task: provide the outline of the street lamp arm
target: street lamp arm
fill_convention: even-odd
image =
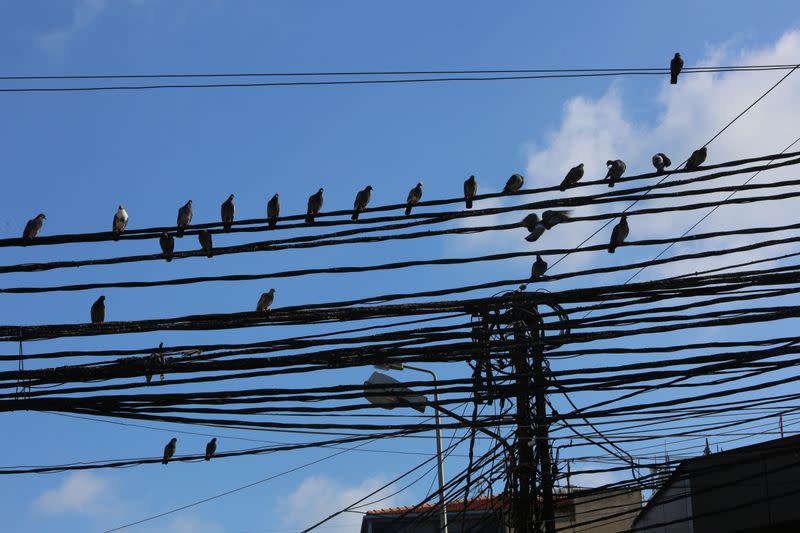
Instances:
[[[503,437],[487,428],[480,426],[475,426],[476,430],[489,436],[499,441],[505,448],[508,453],[513,457],[513,450],[506,440]],[[469,426],[471,426],[471,421],[468,419],[446,408],[439,405],[431,405],[434,409],[452,418]]]

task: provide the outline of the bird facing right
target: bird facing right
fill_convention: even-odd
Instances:
[[[43,213],[39,213],[35,218],[29,220],[26,225],[23,232],[23,239],[28,241],[35,239],[39,234],[43,226],[44,221],[46,217]]]
[[[670,72],[671,76],[670,83],[673,84],[677,84],[678,76],[682,69],[684,65],[684,60],[681,58],[680,53],[676,52],[673,58],[670,63]]]
[[[531,278],[537,279],[544,275],[547,270],[548,266],[547,262],[542,259],[540,255],[536,255],[536,260],[532,266],[532,271]]]
[[[627,216],[623,215],[617,225],[613,228],[608,250],[609,253],[615,253],[616,248],[623,243],[628,236],[629,232],[629,227],[627,221]]]
[[[215,455],[217,447],[217,440],[215,436],[207,443],[206,447],[205,456],[205,460],[208,461]]]
[[[267,205],[267,213],[268,223],[271,229],[275,227],[280,213],[280,204],[279,195],[277,192],[269,201]]]
[[[90,315],[92,323],[99,324],[103,324],[105,320],[105,296],[101,295],[91,306]]]
[[[584,165],[585,164],[581,163],[576,166],[571,168],[562,182],[559,189],[563,192],[568,188],[574,186],[584,175]]]
[[[226,201],[221,204],[221,220],[223,224],[224,231],[229,232],[231,228],[235,215],[234,195],[232,193]]]
[[[421,200],[423,191],[422,192],[423,184],[420,180],[415,187],[411,189],[407,197],[405,213],[406,216],[410,215],[412,210],[413,205],[417,204]]]
[[[466,207],[467,209],[471,209],[473,206],[473,199],[477,192],[477,182],[475,176],[471,175],[464,183],[463,188]]]
[[[306,223],[312,223],[315,221],[315,217],[320,211],[323,205],[323,193],[324,189],[320,188],[317,192],[311,195],[308,200],[307,207],[307,214],[305,220]]]
[[[354,201],[354,207],[353,212],[351,218],[353,220],[358,220],[359,215],[361,211],[365,210],[371,198],[371,193],[373,189],[371,185],[369,185],[362,190],[358,192]]]
[[[184,229],[191,224],[192,219],[193,215],[193,211],[192,200],[189,200],[185,205],[179,208],[177,219],[177,227],[176,236],[179,238],[183,237],[184,233]]]
[[[273,304],[275,295],[275,289],[271,288],[268,292],[262,293],[257,303],[256,312],[268,312]]]
[[[176,445],[177,439],[173,437],[168,443],[165,447],[163,455],[162,464],[166,465],[169,461],[174,455],[176,451]]]
[[[708,147],[704,146],[697,150],[692,153],[685,166],[687,170],[688,169],[692,170],[697,168],[705,162],[707,155],[707,148]]]

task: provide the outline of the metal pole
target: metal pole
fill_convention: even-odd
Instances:
[[[442,450],[442,445],[440,415],[438,407],[439,400],[438,393],[438,379],[436,375],[433,371],[419,367],[408,365],[404,365],[403,369],[409,369],[430,374],[433,378],[434,388],[434,407],[436,431],[436,441],[438,464],[439,501],[440,507],[440,530],[444,533],[448,533],[448,523],[447,510],[444,493],[445,477]],[[465,510],[467,503],[465,501]]]
[[[549,435],[545,402],[546,384],[543,369],[543,354],[536,352],[533,358],[533,372],[536,414],[535,421],[535,429],[536,445],[541,467],[543,511],[544,530],[548,533],[555,533],[555,521],[553,501],[553,490],[552,469],[550,456]]]
[[[523,346],[518,346],[513,349],[513,357],[514,371],[516,375],[516,432],[519,461],[517,466],[518,492],[517,501],[513,502],[516,518],[515,533],[528,533],[533,531],[534,521],[532,510],[535,493],[533,489],[534,463],[533,459],[531,421],[529,402],[529,382],[530,368],[527,358],[527,349]],[[520,344],[525,338],[522,324],[518,319],[514,321],[514,341]]]

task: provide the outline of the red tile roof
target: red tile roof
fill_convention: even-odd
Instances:
[[[468,511],[491,510],[503,508],[508,508],[508,504],[503,502],[504,495],[500,495],[479,497],[468,501],[466,507]],[[438,504],[427,504],[386,508],[367,511],[366,515],[391,515],[409,513],[422,513],[436,510],[440,507]],[[447,509],[451,512],[458,512],[464,510],[464,500],[447,502]],[[568,498],[559,498],[554,502],[557,506],[566,504],[572,499]]]
[[[417,513],[427,512],[433,510],[438,509],[439,504],[424,504],[420,505],[394,507],[367,511],[366,515],[384,515],[401,514],[410,512]],[[502,496],[485,496],[476,498],[467,502],[467,510],[482,510],[497,509],[501,507]],[[454,512],[464,510],[464,500],[447,502],[447,510]]]

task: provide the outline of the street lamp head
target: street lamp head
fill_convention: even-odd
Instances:
[[[402,371],[404,368],[404,364],[401,362],[395,362],[387,361],[382,363],[374,365],[374,368],[387,371],[392,370]]]
[[[364,384],[378,387],[369,389],[364,391],[364,395],[369,402],[385,409],[392,409],[396,407],[410,407],[424,414],[427,403],[427,398],[423,395],[416,394],[408,388],[403,386],[400,382],[389,376],[378,372],[373,373]]]

